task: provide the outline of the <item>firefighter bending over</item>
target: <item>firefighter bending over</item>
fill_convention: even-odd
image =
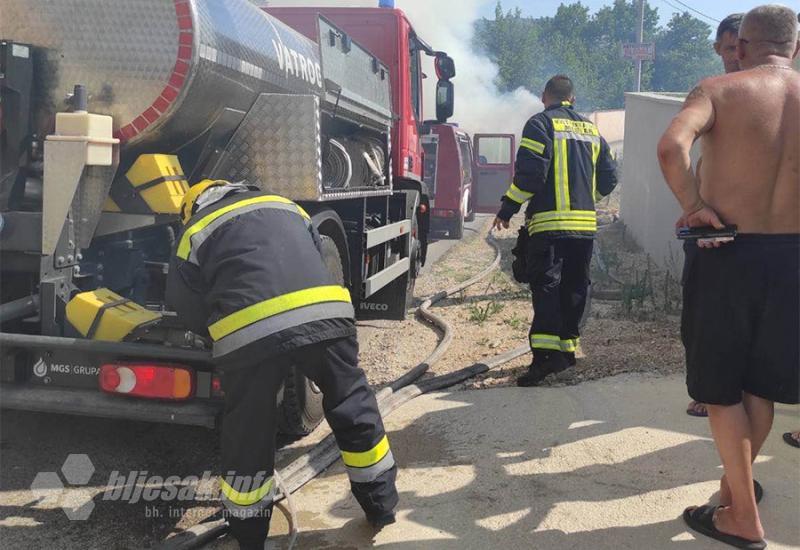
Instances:
[[[277,394],[289,366],[295,366],[322,390],[324,413],[336,437],[351,483],[351,489],[372,524],[378,527],[394,522],[396,468],[374,395],[358,363],[358,345],[350,293],[333,279],[321,255],[319,236],[306,211],[286,198],[268,195],[242,183],[206,180],[192,187],[182,202],[182,220],[185,226],[173,258],[167,290],[168,301],[188,328],[213,340],[213,355],[222,375],[225,398],[221,442],[221,492],[232,533],[243,549],[262,548],[268,532],[272,506]]]
[[[575,365],[575,354],[579,340],[579,323],[583,315],[589,283],[589,268],[597,226],[595,201],[611,193],[617,184],[616,165],[609,147],[594,125],[574,110],[574,89],[572,80],[559,74],[547,82],[542,98],[546,110],[532,117],[525,126],[516,160],[514,181],[505,195],[494,223],[495,228],[508,228],[510,219],[527,200],[526,226],[522,228],[515,253],[515,278],[530,284],[535,315],[529,335],[533,358],[528,372],[517,380],[519,386],[535,386],[549,375]]]

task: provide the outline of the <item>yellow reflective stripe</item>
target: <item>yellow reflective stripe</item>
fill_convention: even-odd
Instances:
[[[346,466],[360,468],[365,468],[373,465],[381,461],[386,455],[390,449],[388,438],[385,434],[384,437],[370,450],[362,452],[341,451],[343,461]]]
[[[543,143],[527,138],[522,138],[520,145],[534,152],[535,153],[540,155],[544,153],[546,147]]]
[[[597,166],[600,153],[600,143],[592,143],[592,168],[593,172],[592,187],[592,196],[595,197],[597,196]]]
[[[574,353],[577,349],[579,343],[579,339],[571,339],[561,340],[560,344],[561,346],[561,351],[569,353]]]
[[[511,184],[505,196],[517,203],[521,204],[529,200],[534,194],[525,191],[519,188],[515,184]]]
[[[528,222],[533,224],[550,221],[559,220],[591,221],[596,220],[596,211],[573,210],[560,212],[553,211],[545,212],[539,212],[535,213],[533,218]]]
[[[249,506],[259,502],[271,491],[273,482],[272,476],[260,487],[248,492],[241,492],[236,490],[231,486],[227,482],[224,478],[220,478],[220,489],[222,494],[230,501],[239,506]]]
[[[351,302],[351,298],[348,290],[338,285],[332,285],[305,289],[275,297],[247,307],[223,318],[209,326],[209,332],[213,340],[216,341],[255,322],[292,310],[311,305],[327,302]]]
[[[562,231],[585,232],[597,232],[597,226],[596,222],[578,222],[556,221],[535,225],[529,225],[529,234],[551,231]]]
[[[556,210],[565,210],[560,191],[562,187],[562,179],[563,175],[562,166],[564,164],[564,160],[562,156],[561,142],[562,140],[556,140],[554,143],[554,169],[555,187],[554,191],[556,204]]]
[[[562,148],[562,164],[563,176],[561,184],[562,186],[563,197],[562,201],[563,209],[569,209],[571,204],[570,198],[569,177],[568,146],[566,138],[559,141]],[[557,208],[557,210],[562,210],[562,208]]]
[[[188,259],[191,251],[191,237],[209,225],[215,220],[224,215],[237,209],[260,203],[279,203],[292,205],[296,206],[300,215],[310,221],[310,216],[301,208],[292,201],[283,197],[277,196],[261,196],[236,202],[225,207],[221,208],[202,218],[198,221],[187,228],[182,237],[177,250],[177,256],[182,259]]]
[[[533,334],[530,339],[530,343],[533,348],[561,351],[561,342],[560,337],[546,334]]]

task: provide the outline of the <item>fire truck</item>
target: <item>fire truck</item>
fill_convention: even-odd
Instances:
[[[360,318],[404,319],[419,268],[425,262],[431,198],[422,177],[421,133],[423,105],[421,56],[433,56],[437,74],[436,109],[440,123],[453,114],[455,62],[419,37],[402,11],[388,7],[341,9],[262,9],[247,0],[0,0],[0,314],[0,403],[6,408],[214,427],[223,391],[205,340],[182,327],[163,299],[169,260],[180,229],[178,213],[182,197],[191,185],[208,178],[247,182],[296,201],[309,212],[322,237],[323,254],[332,273],[349,288]],[[306,434],[323,418],[319,390],[293,370],[285,380],[278,420],[283,433]]]

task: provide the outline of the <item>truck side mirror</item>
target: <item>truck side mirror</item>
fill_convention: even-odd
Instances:
[[[444,52],[437,52],[434,63],[437,76],[440,80],[450,80],[456,76],[456,70],[454,60]]]
[[[448,80],[438,80],[436,92],[436,115],[438,123],[445,123],[449,118],[453,116],[454,110],[454,84]]]

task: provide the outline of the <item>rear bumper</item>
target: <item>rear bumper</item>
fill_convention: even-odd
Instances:
[[[0,333],[0,372],[3,382],[0,386],[0,408],[175,424],[214,427],[222,405],[211,397],[210,391],[213,362],[209,352],[158,345],[109,342],[48,336]],[[46,377],[52,377],[52,383],[40,384],[45,374],[32,374],[32,367],[37,358],[43,358],[52,366],[56,364],[76,365],[87,369],[100,367],[105,362],[141,360],[184,364],[196,369],[198,378],[203,375],[203,384],[197,383],[199,397],[183,402],[172,402],[106,394],[98,389],[96,375],[62,377],[50,369]]]
[[[183,403],[163,402],[108,395],[97,390],[48,387],[37,387],[10,384],[0,386],[0,407],[7,409],[86,416],[199,426],[210,428],[215,428],[217,417],[223,405],[212,401],[198,400]]]

